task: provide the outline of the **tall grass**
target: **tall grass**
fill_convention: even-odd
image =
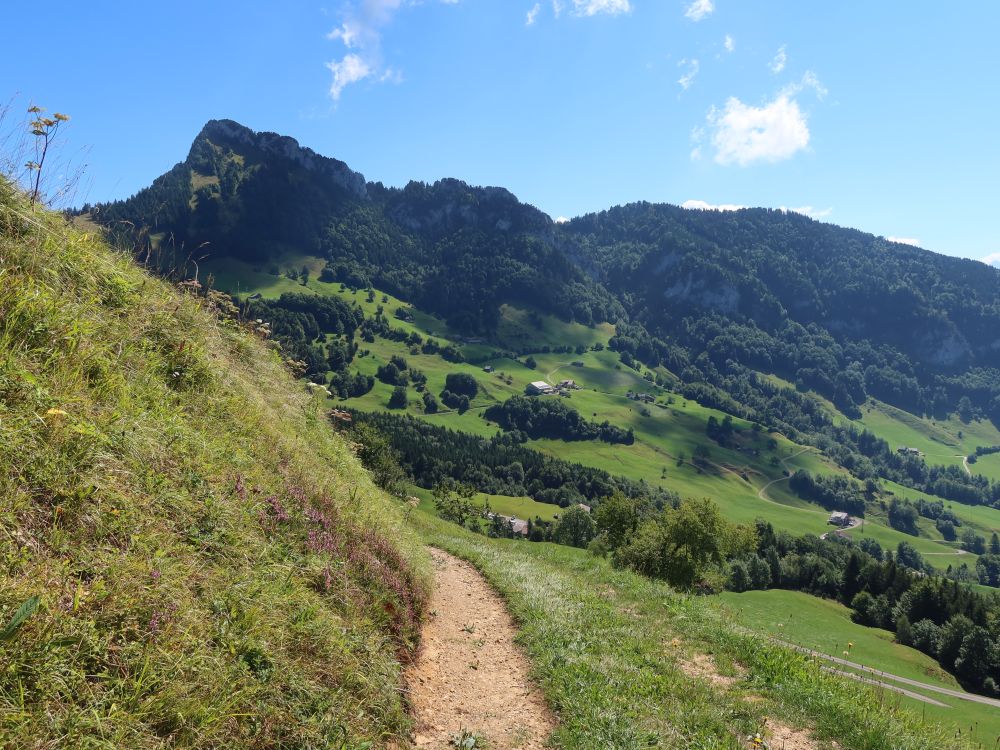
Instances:
[[[321,405],[286,373],[278,356],[233,321],[205,309],[210,304],[149,276],[97,237],[74,230],[56,215],[29,210],[25,196],[0,180],[0,631],[35,596],[38,606],[0,646],[0,747],[157,748],[161,747],[358,748],[404,736],[409,726],[400,689],[400,664],[412,655],[426,590],[426,571],[418,546],[344,443],[327,428]]]

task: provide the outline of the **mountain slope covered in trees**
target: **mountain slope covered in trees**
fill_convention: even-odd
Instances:
[[[612,342],[626,360],[664,366],[686,383],[710,389],[700,395],[721,405],[722,393],[747,416],[789,415],[779,427],[813,433],[824,425],[801,410],[794,395],[756,381],[753,371],[772,372],[830,399],[850,415],[870,396],[915,413],[941,416],[956,411],[1000,420],[1000,271],[976,262],[943,256],[783,211],[751,209],[729,212],[689,210],[640,202],[557,224],[504,189],[472,187],[454,179],[390,189],[274,133],[256,133],[231,121],[210,121],[198,136],[186,159],[131,199],[98,207],[94,218],[139,242],[140,252],[150,263],[195,273],[191,259],[231,257],[266,267],[287,253],[305,253],[326,259],[323,278],[362,287],[372,285],[446,318],[457,330],[488,334],[497,324],[500,303],[518,303],[589,325],[603,321],[619,322],[619,334]]]

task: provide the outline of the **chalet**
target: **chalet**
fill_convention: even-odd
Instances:
[[[833,512],[829,518],[828,523],[837,526],[844,527],[850,525],[850,517],[848,513],[844,512]]]
[[[486,373],[493,373],[494,371],[494,367],[490,365],[487,365],[483,367],[483,372]]]
[[[575,367],[584,367],[585,363],[581,360],[577,360],[570,363]]]
[[[904,455],[921,456],[920,452],[918,449],[905,446],[899,446],[897,449],[897,453]]]
[[[588,504],[578,503],[577,506],[578,507],[582,509],[587,513],[591,513],[592,508]]]
[[[555,393],[555,388],[546,382],[542,381],[535,381],[530,383],[529,383],[525,390],[526,394],[531,396],[548,395]]]
[[[579,386],[571,379],[561,380],[558,387],[562,389],[579,389]]]
[[[528,527],[529,526],[528,521],[513,517],[510,520],[513,533],[519,536],[527,536],[529,532]]]

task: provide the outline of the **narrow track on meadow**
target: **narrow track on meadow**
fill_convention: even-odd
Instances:
[[[934,685],[893,674],[838,657],[830,655],[783,640],[775,639],[776,642],[793,650],[855,670],[871,676],[881,683],[887,680],[931,692],[962,700],[1000,708],[1000,699]],[[857,680],[859,676],[837,670],[831,670]],[[883,684],[883,686],[902,692],[896,687]],[[927,700],[925,696],[920,699]]]
[[[479,738],[492,750],[540,750],[557,723],[540,691],[530,678],[530,662],[515,642],[517,628],[503,601],[472,565],[438,549],[430,548],[435,570],[435,583],[429,606],[430,615],[423,629],[421,651],[415,664],[407,671],[406,680],[415,727],[413,741],[416,748],[446,749],[464,731]]]

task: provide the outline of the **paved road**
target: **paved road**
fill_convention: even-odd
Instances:
[[[883,678],[928,691],[959,699],[1000,708],[1000,700],[952,689],[932,685],[878,670],[853,662],[799,646],[789,642],[776,639],[780,644],[798,651],[844,666]]]
[[[916,700],[940,707],[951,708],[946,704],[918,693],[908,690],[905,688],[885,682],[865,677],[856,673],[839,670],[832,667],[825,667],[821,667],[824,671],[871,685],[887,689],[901,694]]]

